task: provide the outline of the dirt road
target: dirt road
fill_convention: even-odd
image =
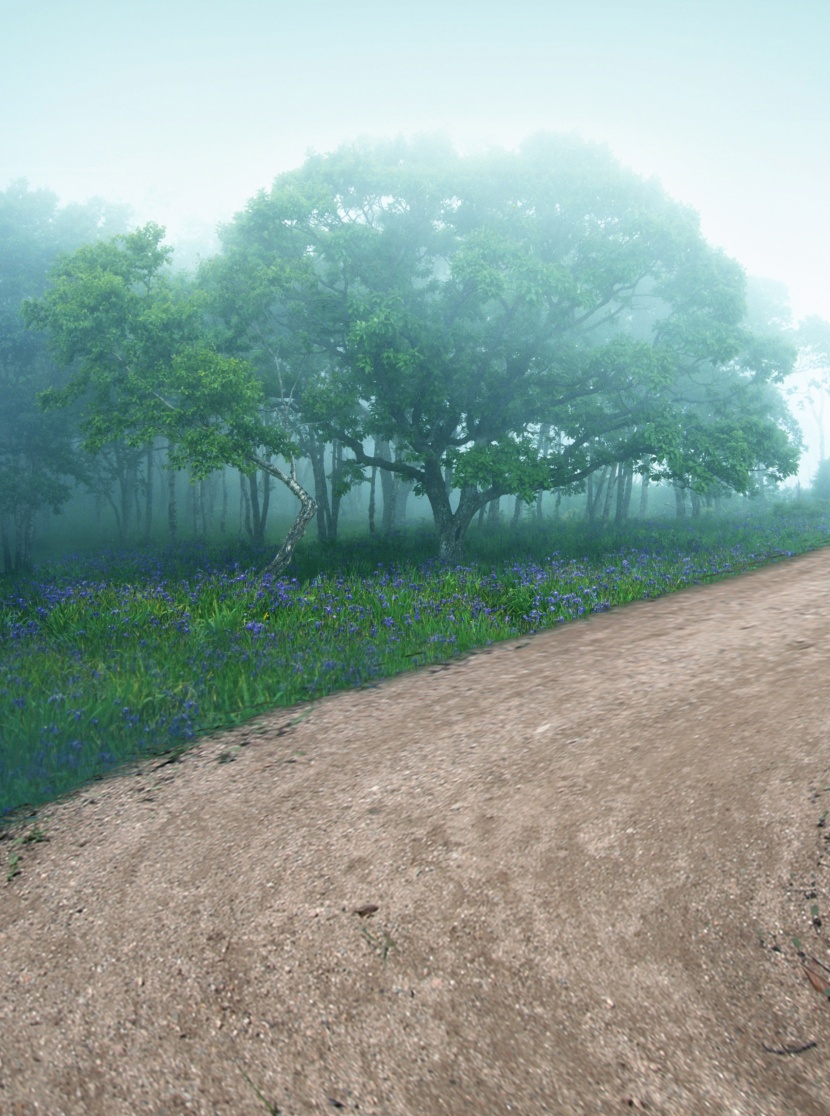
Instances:
[[[113,778],[45,811],[38,820],[49,841],[0,845],[2,864],[17,853],[21,873],[0,886],[0,1116],[131,1116],[299,1114],[344,1111],[393,1116],[616,1113],[826,1116],[830,1111],[830,1003],[821,988],[830,958],[830,580],[830,548],[734,579],[606,614],[317,704],[302,721],[283,710],[202,744],[180,762]],[[794,937],[815,974],[807,978]]]

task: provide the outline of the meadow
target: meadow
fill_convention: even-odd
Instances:
[[[622,530],[591,533],[585,524],[532,520],[509,530],[471,532],[464,565],[445,565],[435,559],[432,534],[418,529],[391,540],[357,536],[329,548],[305,540],[289,573],[278,578],[258,573],[270,556],[238,543],[76,554],[43,563],[25,577],[0,578],[0,817],[38,806],[143,756],[177,754],[205,732],[239,723],[261,711],[311,701],[338,690],[361,686],[504,639],[530,633],[637,600],[653,598],[830,544],[830,513],[804,504],[779,504],[763,515],[683,521],[630,522]]]

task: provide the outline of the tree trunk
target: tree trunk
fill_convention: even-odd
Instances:
[[[641,476],[641,488],[638,514],[640,519],[647,518],[650,479],[647,473]]]
[[[522,516],[523,506],[524,502],[520,496],[516,496],[513,513],[511,520],[511,527],[516,527]]]
[[[673,485],[675,495],[676,509],[676,517],[679,519],[684,519],[686,515],[686,508],[685,489],[680,481],[674,480]]]
[[[399,486],[396,503],[396,522],[400,527],[404,527],[407,521],[407,503],[413,489],[413,485],[403,478],[399,478]]]
[[[331,506],[329,529],[329,540],[334,543],[337,538],[340,510],[343,496],[338,491],[343,459],[343,445],[338,439],[332,443],[332,468],[331,475],[332,483]]]
[[[610,515],[610,511],[612,496],[618,475],[618,466],[615,462],[610,468],[601,519],[603,524],[607,523]]]
[[[200,481],[200,503],[203,520],[203,530],[206,536],[212,534],[215,517],[216,491],[216,473]]]
[[[199,537],[198,501],[197,494],[197,485],[191,476],[189,487],[192,526],[192,532],[194,539]]]
[[[258,533],[258,545],[264,545],[270,504],[271,484],[271,478],[269,474],[264,473],[262,479],[263,485],[260,509],[260,515]]]
[[[371,472],[370,489],[368,511],[368,518],[369,534],[373,535],[375,531],[376,490],[377,466],[372,466]]]
[[[320,442],[313,432],[310,432],[304,443],[304,448],[311,464],[314,483],[315,499],[318,511],[317,518],[317,524],[318,538],[321,543],[327,542],[331,536],[331,513],[325,467],[325,444]]]
[[[439,557],[444,561],[456,563],[461,560],[467,531],[474,516],[482,506],[496,497],[488,493],[481,493],[473,486],[465,486],[461,491],[457,508],[452,512],[446,480],[437,459],[427,459],[424,463],[424,475],[423,488],[432,510],[439,547]]]
[[[617,494],[615,517],[615,525],[620,526],[627,517],[631,496],[633,473],[633,460],[620,465],[618,473]]]
[[[11,573],[13,569],[13,562],[10,535],[9,534],[9,516],[7,512],[0,510],[0,545],[2,549],[3,563],[4,573]]]
[[[383,505],[381,524],[381,533],[387,537],[391,532],[394,525],[396,489],[396,477],[389,469],[380,469],[380,480]],[[388,459],[392,459],[392,449],[389,440],[375,438],[374,456]]]
[[[487,518],[488,526],[490,527],[494,527],[498,525],[501,517],[500,508],[500,500],[498,498],[489,502]]]
[[[701,513],[701,499],[699,494],[693,490],[691,493],[691,513],[693,518],[699,518]]]
[[[249,538],[253,538],[253,530],[251,504],[249,487],[247,483],[247,476],[240,472],[239,476],[241,501],[240,506],[240,523],[245,533]]]
[[[228,502],[226,468],[223,468],[221,473],[222,495],[219,529],[220,534],[224,534],[226,529],[227,506]]]
[[[178,519],[176,485],[176,471],[170,464],[168,458],[168,502],[167,506],[168,540],[171,545],[177,541],[178,525]],[[168,449],[168,453],[173,448],[171,443]]]
[[[146,484],[144,514],[144,538],[146,542],[150,541],[152,534],[154,503],[154,445],[150,443],[146,446],[145,461]]]
[[[587,479],[587,503],[588,521],[593,525],[600,510],[600,504],[610,469],[606,466],[589,475]]]
[[[263,530],[258,478],[256,470],[252,470],[247,479],[250,497],[251,521],[252,526],[251,535],[254,545],[259,546],[263,544]]]
[[[291,460],[291,473],[287,474],[270,462],[254,456],[253,461],[267,474],[276,478],[287,487],[300,501],[300,510],[276,555],[263,571],[270,574],[279,574],[290,564],[297,544],[302,539],[308,524],[317,512],[316,504],[309,494],[297,481],[295,462]]]

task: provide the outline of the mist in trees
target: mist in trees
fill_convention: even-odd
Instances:
[[[31,560],[34,517],[80,493],[109,515],[122,542],[154,537],[165,522],[167,539],[239,528],[258,546],[265,542],[275,506],[292,524],[271,566],[282,570],[313,517],[320,541],[335,542],[344,508],[370,532],[390,533],[410,515],[429,516],[441,557],[458,560],[470,525],[579,507],[594,524],[648,513],[654,486],[672,491],[676,515],[729,495],[761,492],[797,471],[800,435],[781,391],[799,351],[820,349],[820,329],[797,335],[779,293],[748,284],[740,266],[704,242],[695,214],[622,166],[604,149],[567,138],[541,135],[514,151],[466,157],[431,139],[350,146],[309,160],[260,193],[220,233],[220,250],[191,272],[174,269],[162,229],[152,225],[125,233],[122,215],[100,203],[60,210],[54,198],[14,186],[0,197],[0,361],[6,400],[0,423],[0,527],[6,571]]]

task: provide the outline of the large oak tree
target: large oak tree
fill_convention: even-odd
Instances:
[[[422,140],[343,148],[278,178],[269,192],[260,192],[224,231],[222,254],[202,274],[229,345],[252,360],[282,408],[353,453],[352,476],[371,466],[400,475],[429,499],[443,557],[457,558],[472,517],[487,502],[510,493],[530,500],[536,491],[576,485],[600,466],[626,462],[701,490],[718,483],[745,492],[760,469],[778,478],[793,473],[797,459],[771,382],[790,371],[790,348],[754,337],[745,327],[744,277],[738,265],[704,243],[695,214],[669,199],[659,186],[624,169],[604,150],[572,139],[542,136],[515,152],[461,158],[445,145]],[[397,448],[385,457],[370,448],[385,443]],[[540,428],[556,431],[556,438],[535,438]]]

